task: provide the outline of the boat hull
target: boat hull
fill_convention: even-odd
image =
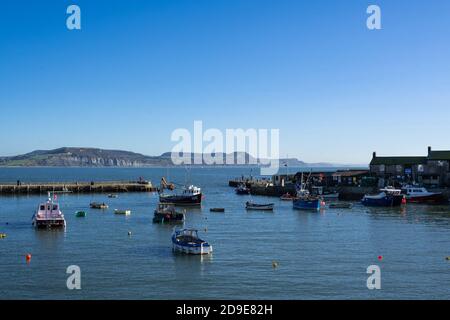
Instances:
[[[321,202],[320,199],[298,199],[293,201],[293,208],[299,210],[310,210],[319,211],[321,206]]]
[[[273,211],[274,207],[274,205],[273,203],[267,204],[262,204],[246,203],[246,210],[250,210],[265,211]]]
[[[66,226],[66,221],[63,219],[34,219],[33,222],[33,224],[36,228],[41,229],[60,228],[65,228]]]
[[[380,198],[376,198],[364,197],[361,203],[366,206],[377,207],[394,207],[399,206],[402,204],[403,196],[401,195],[387,195],[387,196]]]
[[[169,215],[167,214],[160,213],[156,213],[154,214],[153,223],[158,223],[177,224],[183,224],[185,219],[185,218],[184,214]]]
[[[173,251],[185,254],[194,255],[204,255],[211,254],[212,252],[212,246],[209,245],[197,246],[180,245],[180,244],[173,243]]]
[[[441,193],[436,193],[436,194],[421,196],[407,196],[406,198],[408,203],[427,204],[443,204],[448,203],[448,199]]]
[[[320,196],[325,200],[338,200],[339,198],[339,193],[332,193],[330,194],[326,194]]]
[[[180,195],[160,195],[159,200],[162,203],[170,203],[179,206],[200,206],[201,204],[202,199],[202,195],[201,193],[199,194],[190,196]]]

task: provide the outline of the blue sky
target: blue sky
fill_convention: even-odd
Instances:
[[[72,1],[6,1],[0,5],[0,155],[9,155],[62,146],[87,146],[128,150],[154,155],[170,150],[175,143],[170,141],[171,132],[178,128],[193,129],[193,120],[202,120],[205,128],[279,128],[281,155],[294,156],[309,162],[326,161],[345,163],[368,163],[374,150],[381,154],[425,154],[428,144],[437,149],[450,149],[450,2],[446,0],[422,1],[372,1],[198,0]],[[71,4],[79,5],[82,12],[82,31],[69,31],[66,27],[66,7]],[[382,30],[371,31],[366,28],[366,7],[371,4],[380,5],[382,12]]]

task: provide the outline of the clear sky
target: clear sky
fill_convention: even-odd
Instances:
[[[171,132],[178,128],[193,129],[193,120],[202,120],[206,128],[280,128],[281,156],[287,155],[310,162],[327,161],[345,163],[367,163],[375,149],[379,154],[424,155],[429,144],[436,149],[450,149],[450,0],[397,0],[393,1],[329,0],[302,1],[268,0],[160,0],[107,1],[99,0],[45,1],[2,0],[0,7],[0,156],[65,146],[87,146],[128,150],[153,155],[168,151],[176,144],[170,141]],[[371,4],[380,5],[382,12],[382,30],[371,31],[366,28],[366,8]],[[72,3],[81,7],[82,31],[69,31],[66,27],[66,9]]]

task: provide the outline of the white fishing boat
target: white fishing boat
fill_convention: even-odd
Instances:
[[[402,188],[402,193],[405,194],[406,198],[409,203],[413,203],[436,204],[443,204],[448,203],[448,197],[445,197],[442,192],[429,192],[426,188],[422,187],[407,185]]]
[[[37,210],[33,216],[33,225],[37,228],[49,228],[62,227],[62,228],[66,227],[66,222],[63,214],[57,201],[57,197],[55,194],[52,198],[49,192],[47,202],[43,203],[39,205]]]
[[[210,254],[213,250],[211,245],[206,241],[201,239],[198,235],[198,231],[194,229],[175,229],[172,238],[173,250],[177,252],[188,254],[199,255]]]

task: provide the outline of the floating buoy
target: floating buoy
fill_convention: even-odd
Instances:
[[[130,231],[128,231],[128,236],[131,236],[132,234],[132,232]]]
[[[4,233],[0,233],[0,238],[6,238],[6,234]]]
[[[277,268],[278,266],[279,265],[277,261],[272,261],[272,266],[273,268]]]
[[[450,256],[447,256],[445,259],[448,261],[450,261]]]
[[[379,255],[381,256],[378,256],[378,260],[381,261],[383,260],[383,256]]]
[[[31,260],[32,255],[31,254],[27,254],[26,257],[26,261],[28,264]]]
[[[401,204],[402,203],[404,205],[408,204],[407,203],[406,197],[403,197],[402,200]]]

